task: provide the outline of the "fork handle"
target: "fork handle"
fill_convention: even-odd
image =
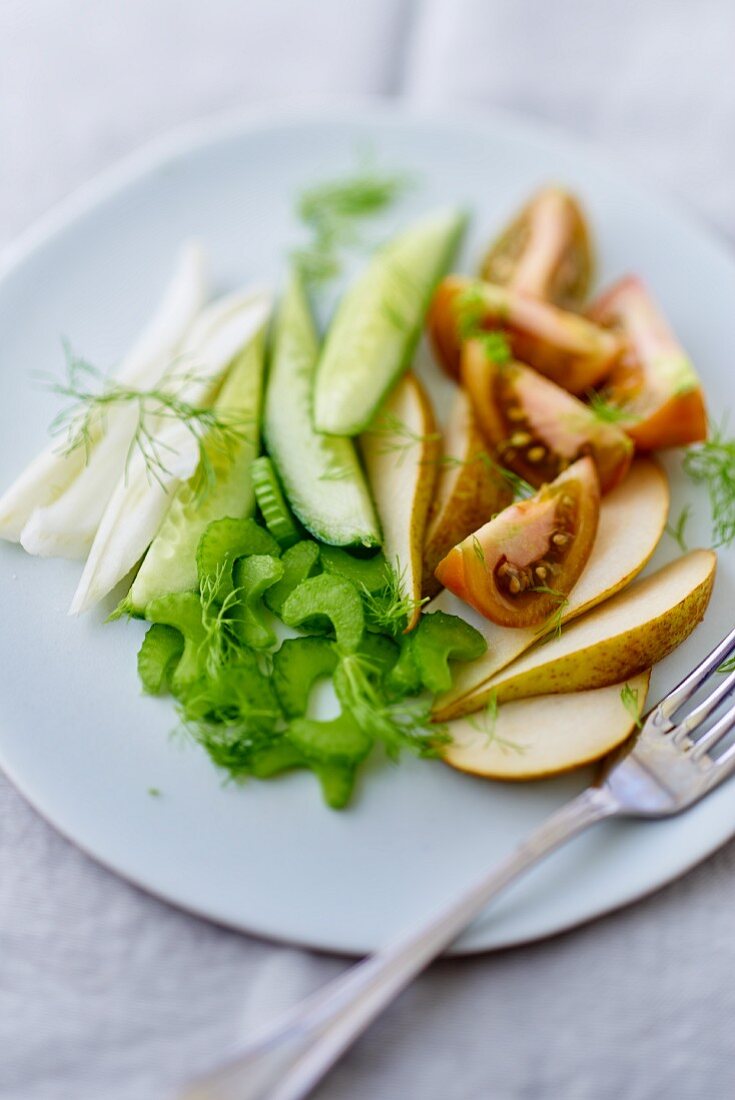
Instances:
[[[303,1100],[340,1056],[399,993],[470,924],[489,902],[524,873],[564,843],[593,824],[620,812],[619,805],[605,788],[590,787],[557,811],[530,835],[505,861],[431,916],[429,920],[396,939],[392,944],[352,967],[255,1036],[225,1064],[183,1092],[180,1100]]]

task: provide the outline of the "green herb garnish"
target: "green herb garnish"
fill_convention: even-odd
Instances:
[[[602,392],[590,391],[587,394],[587,406],[597,419],[603,423],[615,425],[623,423],[630,423],[632,419],[630,412],[614,402]]]
[[[717,668],[717,672],[723,674],[727,674],[735,672],[735,655],[726,660]]]
[[[509,362],[512,357],[511,349],[507,338],[504,333],[497,331],[490,331],[476,334],[475,339],[479,339],[482,345],[486,357],[492,362],[498,365],[503,365]]]
[[[727,425],[726,419],[721,426],[713,428],[711,436],[707,441],[688,448],[683,458],[683,469],[694,483],[705,485],[709,495],[714,547],[729,546],[735,539],[735,440],[725,436]]]
[[[415,448],[441,441],[442,435],[440,431],[423,434],[415,431],[393,414],[384,412],[369,428],[369,433],[383,437],[378,446],[379,454],[395,454],[397,458],[396,466],[400,466]]]
[[[555,599],[555,609],[545,623],[541,626],[537,632],[543,642],[561,637],[564,615],[569,605],[569,598],[560,591],[544,585],[531,587],[530,591],[545,594]]]
[[[621,689],[620,694],[621,701],[634,720],[637,729],[641,729],[643,724],[641,718],[642,704],[639,700],[639,690],[632,688],[627,682]]]
[[[676,541],[683,553],[688,552],[688,546],[686,542],[685,533],[686,528],[691,517],[691,505],[687,505],[682,508],[674,524],[666,524],[664,529],[668,536]]]
[[[386,564],[386,580],[382,588],[376,591],[363,582],[358,582],[365,610],[368,627],[391,636],[396,636],[404,631],[409,621],[415,613],[417,608],[428,602],[428,596],[418,601],[405,592],[405,570],[400,573]]]
[[[199,379],[194,371],[177,371],[175,364],[162,378],[158,386],[145,390],[124,386],[72,352],[65,342],[67,379],[60,382],[54,379],[46,381],[48,389],[70,402],[54,417],[49,429],[52,435],[64,435],[60,453],[70,454],[82,447],[88,460],[108,412],[115,407],[126,406],[134,410],[135,424],[125,463],[126,475],[135,453],[140,454],[149,478],[165,488],[165,478],[169,476],[170,449],[157,435],[164,421],[179,421],[197,442],[199,464],[193,488],[196,498],[204,498],[217,481],[212,456],[232,457],[237,444],[243,440],[247,423],[241,418],[227,418],[212,408],[190,403],[181,396],[186,387]]]
[[[512,752],[522,755],[526,750],[526,746],[502,737],[497,732],[497,722],[499,710],[499,704],[496,691],[492,690],[482,711],[469,720],[469,724],[486,738],[486,748],[494,744],[504,753]]]
[[[342,265],[342,253],[359,242],[359,225],[389,208],[410,186],[410,178],[401,174],[381,174],[368,167],[352,176],[320,184],[304,191],[297,201],[297,215],[310,232],[311,240],[304,248],[294,251],[293,259],[302,276],[313,285],[326,282],[339,275]]]

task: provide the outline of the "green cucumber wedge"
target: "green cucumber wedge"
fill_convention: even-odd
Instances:
[[[368,266],[348,290],[341,302],[330,327],[318,365],[314,397],[314,418],[317,431],[331,435],[354,436],[366,429],[387,393],[410,364],[434,287],[449,267],[467,221],[460,211],[452,209],[436,212],[415,223],[376,252]]]
[[[161,526],[146,555],[122,609],[132,615],[142,615],[146,606],[157,597],[197,588],[196,550],[201,536],[211,522],[225,517],[244,518],[252,515],[255,508],[255,498],[251,475],[251,465],[258,452],[260,433],[259,424],[262,401],[265,333],[262,329],[234,360],[215,403],[216,410],[224,419],[243,422],[238,437],[225,454],[220,448],[207,451],[216,480],[203,497],[197,491],[197,476],[181,485],[174,496]]]
[[[375,546],[381,543],[380,528],[368,486],[354,445],[350,439],[324,436],[315,432],[312,423],[312,390],[319,349],[317,336],[305,294],[298,276],[294,272],[290,279],[277,315],[273,350],[266,393],[263,430],[267,449],[274,463],[292,510],[307,530],[321,541],[336,546]]]

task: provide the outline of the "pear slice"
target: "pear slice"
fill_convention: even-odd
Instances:
[[[571,625],[553,640],[537,646],[488,681],[479,690],[461,700],[461,713],[470,713],[482,707],[492,695],[499,703],[540,695],[583,691],[623,681],[654,665],[684,641],[703,617],[711,596],[716,567],[716,554],[710,550],[697,550],[681,557],[650,576],[638,581]]]
[[[418,623],[421,607],[422,557],[427,520],[438,472],[441,440],[428,396],[416,377],[409,373],[402,378],[376,416],[369,430],[360,437],[360,445],[371,490],[383,531],[383,553],[395,571],[401,595],[407,600],[410,609],[407,631]]]
[[[459,770],[492,779],[521,781],[549,777],[590,763],[606,755],[621,744],[633,731],[639,714],[643,709],[650,679],[649,670],[625,682],[591,690],[556,696],[544,695],[507,703],[499,707],[492,718],[460,718],[446,725],[452,743],[442,752],[444,762]],[[635,706],[626,705],[626,694]]]
[[[604,497],[601,503],[599,525],[591,556],[563,611],[560,622],[565,623],[623,589],[647,564],[663,533],[669,506],[669,488],[665,474],[659,466],[649,459],[637,459],[624,482]],[[538,632],[532,628],[519,629],[496,626],[448,591],[443,591],[431,604],[429,610],[441,610],[464,618],[483,634],[488,644],[487,654],[457,668],[452,689],[436,701],[436,718],[442,721],[468,712],[458,703],[538,641]]]
[[[451,412],[444,440],[444,453],[434,496],[434,503],[426,535],[423,559],[423,594],[434,596],[442,587],[434,575],[435,568],[451,549],[487,522],[496,513],[508,506],[514,497],[509,483],[490,460],[485,441],[476,423],[469,398],[464,390],[458,390]]]

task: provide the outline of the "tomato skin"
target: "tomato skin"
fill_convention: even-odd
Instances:
[[[483,279],[571,310],[580,309],[588,292],[594,270],[594,261],[588,225],[579,203],[570,193],[559,187],[547,186],[533,195],[492,244],[483,261],[480,273]]]
[[[633,456],[633,446],[626,433],[615,425],[602,422],[588,406],[521,363],[497,364],[488,358],[481,341],[472,340],[465,343],[462,360],[462,383],[470,396],[478,422],[488,442],[495,447],[499,464],[513,470],[536,488],[552,480],[565,468],[586,454],[590,455],[596,466],[602,492],[607,492],[619,484],[627,472]],[[522,436],[528,437],[525,443],[513,444]],[[534,455],[539,449],[544,452],[541,458]]]
[[[624,345],[616,335],[580,316],[508,288],[454,274],[442,280],[435,292],[427,317],[427,326],[439,361],[450,376],[458,378],[463,340],[480,331],[501,330],[506,335],[514,356],[572,393],[584,393],[607,377],[622,353]]]
[[[546,622],[568,595],[581,574],[590,556],[599,521],[600,489],[594,464],[588,456],[571,465],[552,483],[543,487],[534,497],[511,505],[472,535],[453,548],[437,567],[436,576],[441,583],[487,618],[501,626],[528,627]],[[555,542],[564,539],[560,548]]]
[[[443,444],[444,454],[434,492],[433,505],[424,543],[422,592],[424,596],[434,597],[441,588],[434,575],[435,567],[451,548],[494,515],[512,503],[513,491],[508,481],[491,461],[486,442],[477,424],[468,395],[459,387],[445,430]]]
[[[595,322],[614,330],[626,340],[627,351],[609,377],[605,389],[605,395],[612,404],[630,412],[630,419],[620,421],[639,451],[646,452],[669,447],[684,446],[707,439],[707,414],[701,384],[692,365],[641,279],[628,275],[599,296],[587,313]]]

